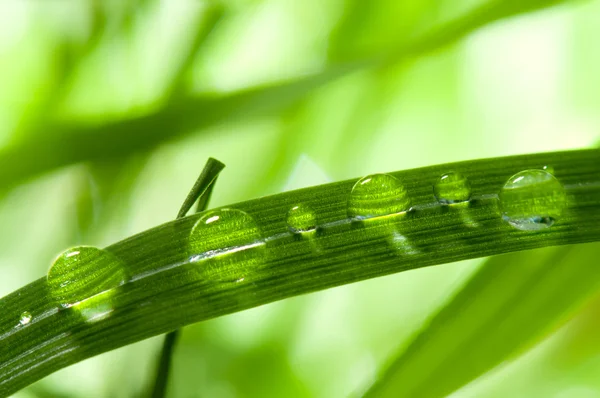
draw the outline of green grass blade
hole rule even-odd
[[[558,0],[500,1],[495,0],[488,2],[466,14],[432,29],[408,42],[402,38],[402,44],[376,56],[329,67],[325,71],[291,81],[252,88],[226,95],[200,95],[188,94],[179,96],[153,112],[124,120],[110,121],[100,125],[58,123],[48,125],[31,139],[0,150],[0,164],[11,165],[0,169],[0,185],[5,188],[43,172],[83,161],[109,159],[140,151],[151,149],[164,142],[219,123],[252,116],[272,115],[282,111],[298,101],[307,97],[316,89],[336,79],[354,72],[386,66],[427,54],[457,41],[487,24],[507,17],[548,7],[563,2]]]
[[[68,308],[60,308],[63,291],[56,291],[58,284],[42,278],[3,298],[0,302],[0,395],[5,396],[61,368],[98,354],[193,323],[294,296],[392,273],[465,259],[548,246],[600,241],[600,151],[595,149],[540,154],[462,162],[391,173],[403,183],[402,202],[411,201],[413,210],[359,222],[349,219],[348,198],[356,179],[294,191],[231,205],[228,209],[243,211],[256,225],[255,229],[233,222],[231,230],[217,230],[216,234],[189,236],[195,224],[206,225],[217,220],[216,213],[201,213],[162,225],[107,247],[101,261],[84,262],[74,268],[68,293],[79,301]],[[502,221],[497,195],[508,178],[522,170],[540,168],[545,165],[554,166],[556,178],[565,186],[568,205],[556,225],[542,231],[520,231]],[[471,181],[471,202],[442,207],[433,197],[432,184],[450,170],[463,174]],[[286,222],[287,213],[298,205],[312,210],[318,231],[300,235],[291,232]],[[260,235],[252,246],[228,243],[245,237],[249,230]],[[207,260],[197,261],[191,259],[199,252],[189,249],[207,242],[214,244],[201,254]],[[119,273],[127,275],[124,283],[112,288],[109,282],[118,279]],[[367,198],[368,205],[390,197],[376,194]],[[21,314],[26,311],[31,314],[30,320],[20,325]],[[311,219],[299,217],[295,220],[309,226]]]
[[[176,218],[184,218],[197,201],[199,204],[198,211],[204,211],[212,193],[212,190],[218,176],[225,166],[223,163],[213,158],[209,158],[207,162],[178,212]]]
[[[586,302],[593,298],[600,288],[600,276],[597,271],[597,258],[600,253],[600,245],[592,243],[587,245],[549,248],[495,257],[488,260],[464,287],[432,318],[393,362],[367,395],[374,397],[440,397],[448,395],[504,361],[510,359],[530,346],[558,327]]]

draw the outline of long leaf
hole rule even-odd
[[[351,180],[289,192],[233,205],[228,208],[247,213],[242,218],[234,219],[229,228],[198,235],[196,224],[203,228],[227,215],[222,212],[205,212],[168,223],[107,247],[104,257],[81,262],[60,285],[40,279],[0,300],[0,395],[5,396],[59,369],[94,355],[192,323],[297,295],[420,267],[532,248],[600,240],[600,150],[581,150],[463,162],[392,173],[404,185],[405,201],[412,202],[412,210],[359,221],[350,216],[349,196],[357,180]],[[497,195],[508,178],[521,170],[538,168],[543,165],[552,165],[558,178],[565,188],[569,204],[557,224],[543,231],[520,231],[502,220]],[[441,175],[451,170],[469,177],[473,195],[470,201],[456,206],[441,205],[433,198],[432,185]],[[310,227],[312,218],[318,230],[305,234],[291,232],[285,215],[297,206],[311,210],[312,217],[298,219],[302,228]],[[379,206],[379,200],[390,198],[385,190],[365,199],[365,206]],[[77,304],[64,306],[63,286],[78,294]],[[245,245],[239,243],[239,239],[250,236],[257,240]],[[121,274],[125,275],[122,284],[115,284]]]
[[[495,257],[487,261],[465,286],[436,314],[428,322],[393,362],[367,395],[375,397],[441,397],[446,396],[502,362],[509,359],[539,340],[567,319],[600,289],[600,276],[597,271],[597,258],[600,253],[600,245],[595,243],[585,245],[550,248]]]
[[[464,15],[443,24],[410,41],[403,40],[399,47],[373,57],[330,67],[324,71],[291,81],[252,88],[226,95],[203,95],[185,94],[176,98],[152,112],[125,120],[111,121],[98,125],[60,123],[46,126],[34,138],[6,148],[0,152],[0,185],[5,189],[23,180],[44,172],[82,161],[108,159],[153,148],[162,143],[218,123],[246,117],[275,114],[306,97],[316,89],[338,78],[358,71],[388,66],[426,54],[458,41],[481,27],[501,19],[562,3],[564,0],[548,0],[508,1],[490,0]]]

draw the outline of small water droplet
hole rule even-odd
[[[502,189],[499,196],[503,219],[517,229],[531,231],[544,229],[552,226],[561,215],[567,203],[566,194],[562,184],[549,172],[542,170],[525,170],[510,177]]]
[[[411,203],[406,190],[398,179],[388,174],[372,174],[361,179],[353,186],[348,203],[348,216],[352,218],[360,220],[396,214],[408,211],[411,207]]]
[[[316,217],[314,212],[306,205],[300,205],[292,207],[288,212],[287,215],[287,225],[289,230],[294,233],[304,233],[311,232],[316,230]]]
[[[32,314],[26,311],[22,313],[20,317],[20,324],[22,325],[26,325],[30,323],[32,319]]]
[[[264,247],[259,228],[253,218],[245,212],[237,209],[219,209],[206,214],[197,221],[190,234],[189,245],[189,253],[193,262],[207,260],[220,267],[227,266],[234,263],[254,264],[261,260],[260,248]],[[244,275],[235,277],[235,280],[242,278]]]
[[[554,175],[555,171],[554,173],[554,167],[550,165],[546,165],[541,168],[545,171],[546,171],[551,174]]]
[[[104,250],[88,246],[79,246],[68,250],[59,255],[50,269],[47,276],[47,281],[51,294],[62,307],[70,307],[87,299],[115,288],[124,283],[126,279],[125,267],[116,257]]]
[[[441,204],[451,204],[469,201],[471,194],[471,185],[468,179],[461,174],[456,172],[451,172],[441,176],[437,182],[433,185],[433,191],[436,198]]]

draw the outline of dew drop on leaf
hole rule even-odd
[[[451,204],[469,201],[471,194],[471,185],[468,179],[461,174],[456,172],[451,172],[441,176],[436,182],[433,187],[434,194],[439,203],[444,204]]]
[[[62,306],[66,308],[82,302],[101,293],[105,293],[123,284],[126,280],[126,272],[122,262],[107,251],[88,246],[80,246],[69,249],[58,256],[49,271],[47,277],[47,284],[54,299]]]
[[[32,319],[32,314],[27,311],[26,311],[22,313],[20,317],[20,324],[22,325],[26,325],[30,323]]]
[[[567,203],[566,194],[562,184],[549,172],[542,170],[525,170],[510,177],[502,189],[499,196],[503,219],[517,229],[529,231],[541,230],[551,227],[561,215]]]
[[[408,211],[411,206],[410,199],[406,190],[398,179],[388,174],[374,174],[362,178],[352,188],[348,202],[348,216],[352,218],[360,220],[396,214]]]
[[[288,228],[291,232],[296,233],[304,233],[311,232],[316,230],[316,217],[314,212],[306,205],[298,205],[293,207],[288,211],[286,220]]]
[[[236,209],[220,209],[207,213],[196,222],[190,234],[188,250],[191,262],[208,261],[211,268],[218,268],[222,273],[227,267],[232,267],[231,271],[237,273],[246,266],[255,264],[261,261],[264,244],[259,228],[254,219],[246,212]],[[245,276],[239,274],[234,278],[238,279]]]
[[[553,175],[554,175],[555,171],[554,173],[554,167],[550,165],[544,165],[542,169],[547,172]]]

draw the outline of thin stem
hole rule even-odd
[[[225,166],[223,163],[213,158],[209,158],[207,162],[181,207],[176,217],[178,219],[185,217],[196,201],[198,201],[197,212],[204,211],[208,205],[214,186],[218,176]],[[176,329],[165,336],[157,369],[154,385],[150,396],[153,398],[162,398],[166,396],[166,391],[168,384],[169,376],[174,350],[180,333],[180,329]]]
[[[168,384],[169,377],[172,359],[174,351],[179,335],[179,329],[175,330],[175,331],[168,333],[165,337],[162,348],[154,384],[150,397],[155,398],[162,398],[166,396],[166,391]]]
[[[213,186],[220,172],[224,169],[225,165],[221,162],[213,158],[209,158],[206,164],[189,193],[177,214],[176,219],[184,218],[197,200],[199,204],[199,210],[203,211],[209,200],[212,192]]]

